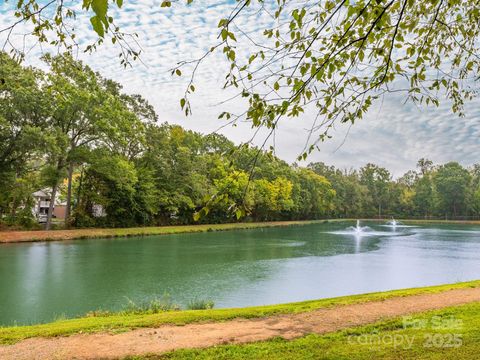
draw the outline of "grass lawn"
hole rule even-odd
[[[184,324],[205,321],[223,321],[238,318],[248,318],[263,317],[272,315],[305,312],[328,307],[373,301],[378,301],[394,297],[399,297],[419,294],[436,293],[453,289],[480,287],[480,280],[468,282],[437,286],[374,293],[294,303],[246,308],[178,311],[172,311],[153,314],[125,315],[120,314],[107,316],[78,318],[79,319],[62,320],[51,323],[27,326],[9,327],[0,328],[0,344],[11,344],[27,338],[38,337],[48,337],[84,333],[107,331],[117,332],[144,327],[155,327],[165,324]]]
[[[420,314],[406,319],[395,319],[324,335],[311,334],[301,338],[290,341],[279,339],[242,345],[223,345],[200,350],[179,350],[159,356],[130,357],[126,359],[146,360],[161,359],[177,360],[196,359],[253,359],[290,359],[294,360],[303,359],[422,359],[480,359],[480,302]]]

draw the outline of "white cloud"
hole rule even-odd
[[[206,133],[217,129],[222,124],[216,117],[223,110],[241,110],[242,100],[235,100],[221,107],[215,105],[233,94],[228,91],[222,91],[223,79],[227,69],[221,54],[208,58],[197,73],[196,92],[192,99],[193,116],[185,118],[180,110],[179,101],[183,94],[187,81],[185,77],[172,77],[169,71],[178,61],[198,58],[216,42],[218,21],[234,9],[235,1],[196,1],[190,6],[175,4],[171,10],[160,8],[161,0],[127,0],[122,11],[117,11],[116,18],[123,31],[139,34],[140,43],[143,49],[142,63],[137,62],[130,68],[125,69],[119,65],[118,48],[107,44],[91,55],[79,53],[79,57],[104,75],[122,83],[127,92],[141,94],[155,106],[161,120],[180,124],[184,127]],[[443,105],[439,108],[417,108],[411,104],[404,105],[398,95],[384,98],[383,105],[379,104],[363,119],[350,128],[344,144],[349,125],[338,125],[333,139],[320,144],[321,151],[310,156],[309,161],[322,161],[342,167],[358,167],[368,162],[375,162],[392,170],[396,176],[414,166],[419,157],[428,157],[437,162],[459,161],[466,165],[476,162],[480,127],[479,100],[466,104],[466,118],[459,118],[451,113],[447,105]],[[313,120],[314,114],[307,113],[302,119],[289,119],[282,123],[276,134],[277,155],[288,161],[294,161],[303,148],[309,126]],[[262,41],[261,30],[269,25],[271,21],[269,17],[252,9],[246,16],[240,17],[237,21],[255,40]],[[221,131],[234,141],[239,142],[251,138],[252,132],[249,124],[241,124],[236,128],[227,127]],[[95,39],[87,21],[81,21],[77,31],[81,34],[82,46]],[[12,21],[11,4],[0,5],[0,29]],[[37,45],[28,55],[27,61],[37,65],[41,50]],[[13,39],[18,46],[22,46],[23,36],[17,35],[25,30],[18,28]],[[241,53],[236,56],[247,56]]]

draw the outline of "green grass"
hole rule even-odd
[[[204,310],[213,309],[214,305],[214,303],[212,300],[200,299],[195,298],[195,299],[190,300],[187,305],[187,309],[192,310]]]
[[[186,233],[194,233],[216,231],[220,231],[262,228],[284,226],[293,226],[313,224],[354,221],[354,219],[325,219],[323,220],[291,221],[259,222],[255,223],[202,224],[198,225],[188,225],[149,227],[119,228],[91,228],[66,230],[38,231],[0,231],[0,243],[51,241],[55,241],[81,239],[106,238],[125,237],[175,234]],[[433,220],[400,220],[407,224],[480,224],[480,221]],[[384,222],[388,220],[368,219],[361,219],[362,221],[379,222]]]
[[[181,325],[194,322],[215,321],[223,321],[238,318],[252,318],[283,314],[305,312],[328,307],[373,301],[379,301],[390,298],[429,293],[437,293],[453,289],[480,287],[480,280],[468,282],[429,287],[399,290],[326,299],[285,304],[245,308],[175,311],[152,314],[121,314],[105,316],[88,317],[59,321],[51,323],[27,326],[9,327],[0,328],[0,344],[11,344],[27,338],[38,337],[49,337],[67,335],[79,333],[88,333],[106,331],[118,332],[143,327],[155,327],[164,324],[174,324]]]
[[[404,319],[400,318],[323,335],[311,334],[301,338],[290,341],[279,339],[242,345],[223,345],[200,350],[179,350],[159,356],[130,357],[126,359],[164,360],[213,359],[233,360],[238,359],[269,359],[273,360],[280,359],[360,359],[364,360],[377,359],[478,359],[480,355],[480,302],[415,315],[408,321],[417,320],[419,327],[404,326]],[[443,329],[435,328],[435,325],[442,325]],[[458,347],[449,347],[445,345],[458,345]]]
[[[274,227],[285,226],[303,225],[343,221],[349,221],[346,219],[339,219],[337,220],[319,220],[297,221],[286,221],[243,223],[208,224],[149,227],[117,228],[93,228],[62,230],[40,231],[0,231],[0,243],[19,242],[54,241],[80,239],[105,238],[162,235],[186,233],[193,233],[217,231]]]
[[[138,302],[128,299],[127,305],[124,308],[119,314],[127,315],[150,314],[155,314],[170,311],[179,310],[180,306],[174,303],[171,298],[169,294],[165,293],[162,297]]]

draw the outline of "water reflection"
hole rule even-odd
[[[120,309],[128,297],[134,301],[163,295],[167,291],[177,303],[184,304],[194,297],[213,299],[218,307],[246,306],[294,301],[398,288],[436,284],[480,278],[480,228],[444,226],[388,229],[374,224],[331,223],[319,225],[155,237],[100,240],[86,240],[62,243],[28,244],[13,244],[0,247],[0,324],[50,321],[58,314],[79,315],[95,309]]]

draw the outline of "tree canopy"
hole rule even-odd
[[[293,167],[281,160],[258,149],[244,146],[238,149],[231,141],[218,134],[204,135],[186,130],[179,126],[157,123],[157,116],[148,102],[138,95],[126,95],[121,90],[121,85],[103,77],[67,54],[56,56],[45,55],[43,59],[49,68],[46,72],[20,65],[5,54],[0,54],[6,76],[14,76],[21,81],[9,81],[0,86],[0,104],[2,165],[0,169],[2,192],[0,199],[0,221],[25,226],[34,224],[32,193],[43,188],[53,199],[63,199],[67,205],[65,225],[86,226],[127,226],[193,222],[197,220],[215,222],[231,221],[243,215],[258,220],[323,217],[331,209],[334,192],[329,181],[307,169]],[[47,223],[49,229],[52,218],[54,202],[50,201]],[[256,159],[258,171],[253,173],[251,169],[252,158]]]

